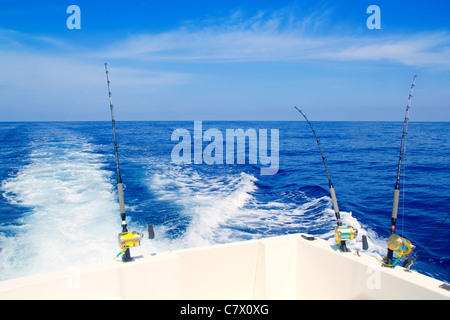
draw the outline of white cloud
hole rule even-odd
[[[280,61],[312,59],[321,60],[354,61],[387,61],[413,66],[436,66],[446,68],[450,68],[450,33],[443,31],[404,35],[400,34],[396,35],[388,34],[375,37],[370,36],[350,36],[339,34],[325,34],[314,31],[324,22],[326,13],[319,14],[314,13],[299,21],[286,11],[273,13],[269,15],[259,11],[254,17],[244,18],[241,12],[235,11],[228,19],[210,20],[196,24],[189,22],[184,26],[172,31],[155,34],[150,33],[133,35],[126,39],[121,39],[112,45],[93,53],[95,55],[109,54],[110,57],[120,59],[137,59],[147,61],[227,62],[266,61]]]
[[[239,10],[232,13],[228,19],[208,20],[195,24],[191,21],[187,22],[185,26],[173,31],[156,34],[146,34],[132,35],[127,39],[123,39],[104,49],[93,53],[97,55],[108,55],[113,58],[129,58],[134,57],[141,60],[164,61],[231,62],[252,61],[269,61],[289,59],[298,59],[299,54],[298,50],[310,50],[325,45],[325,39],[303,37],[302,34],[312,22],[308,21],[296,22],[292,15],[275,13],[269,15],[259,12],[253,17],[245,18]]]
[[[352,39],[342,39],[342,45],[336,46],[335,50],[323,50],[320,54],[322,58],[350,61],[390,61],[412,66],[438,66],[446,68],[450,68],[450,34],[442,32],[436,33],[424,33],[404,36],[391,36],[382,38],[375,40],[362,38]]]
[[[42,49],[46,48],[55,49],[69,50],[72,48],[65,42],[51,37],[45,36],[38,36],[25,33],[15,30],[0,28],[0,47],[4,50],[10,51],[15,50],[27,50],[32,47],[38,47]]]
[[[30,85],[36,88],[48,87],[52,87],[72,89],[85,86],[88,84],[93,85],[104,86],[105,82],[104,63],[103,59],[95,59],[87,58],[82,55],[78,56],[72,55],[56,55],[48,53],[5,51],[0,51],[0,68],[2,71],[0,75],[0,85],[11,87],[19,87]],[[189,80],[190,76],[187,74],[179,72],[161,71],[154,71],[130,67],[122,67],[115,65],[113,68],[115,83],[121,86],[163,86],[183,83]]]
[[[62,106],[70,105],[82,115],[80,108],[84,107],[86,114],[104,104],[106,86],[103,62],[108,62],[111,72],[112,90],[119,105],[131,105],[138,110],[138,106],[143,110],[147,101],[159,101],[163,109],[170,105],[178,105],[189,100],[190,106],[197,106],[203,112],[211,97],[223,101],[223,90],[214,91],[217,86],[213,86],[206,103],[202,100],[205,92],[192,90],[207,85],[215,70],[223,70],[223,63],[306,61],[315,67],[327,61],[363,62],[376,67],[385,62],[398,66],[430,67],[446,71],[450,69],[450,31],[444,31],[402,35],[380,33],[376,36],[354,35],[340,31],[334,34],[324,32],[329,14],[325,11],[311,14],[300,19],[293,16],[288,10],[269,13],[259,12],[249,18],[237,9],[229,17],[199,21],[185,21],[183,26],[173,30],[159,33],[146,33],[131,35],[111,44],[100,43],[87,48],[74,48],[71,43],[45,36],[29,35],[11,30],[0,29],[0,91],[4,97],[3,106],[8,106],[20,119],[20,113],[11,106],[31,106],[36,103],[52,104],[56,119],[62,117],[57,114]],[[248,93],[249,101],[254,101],[260,92],[254,91],[257,86],[248,87],[242,86],[240,100]],[[275,99],[285,98],[289,91],[292,99],[297,99],[297,89],[283,87],[283,93],[276,96],[276,90],[271,92]],[[218,68],[194,68],[192,63],[221,64]],[[266,84],[272,81],[285,81],[285,77],[278,74],[263,80]],[[436,100],[442,105],[448,101],[437,88],[431,95],[442,97]],[[220,81],[227,85],[236,81],[219,72]],[[323,83],[323,77],[310,73],[302,76]],[[244,76],[248,71],[243,64],[234,70]],[[195,86],[185,86],[179,90],[176,85],[193,83],[195,79]],[[327,77],[333,78],[337,75],[332,71]],[[302,94],[310,94],[306,88]]]
[[[72,69],[71,74],[91,73],[90,69],[106,58],[110,60],[121,59],[127,67],[135,62],[176,62],[219,63],[275,61],[300,61],[304,60],[329,61],[357,61],[392,62],[410,66],[434,66],[446,69],[450,68],[450,33],[445,31],[403,35],[381,35],[374,37],[324,33],[324,26],[330,18],[330,9],[312,12],[301,17],[295,17],[289,7],[268,13],[260,11],[252,16],[246,16],[241,10],[236,10],[227,17],[205,19],[201,21],[185,21],[183,25],[175,30],[158,33],[147,33],[131,35],[112,44],[75,50],[70,44],[50,37],[31,35],[12,30],[0,29],[0,53],[3,58],[0,64],[6,67],[6,71],[16,67],[22,70],[32,65],[14,63],[14,57],[19,51],[24,53],[17,56],[24,58],[26,63],[34,58],[33,67],[38,68],[42,65],[58,74],[60,70]],[[150,84],[162,84],[181,83],[190,77],[186,74],[171,72],[155,72],[130,67],[122,69],[121,79],[127,79],[127,83],[146,82]],[[18,77],[12,73],[12,78]]]
[[[40,43],[36,47],[20,42],[5,49],[5,42],[13,43],[17,40],[14,33],[8,33],[8,40],[0,39],[0,93],[3,97],[0,109],[2,111],[1,120],[8,120],[24,119],[28,120],[47,119],[53,120],[96,119],[104,119],[109,114],[105,111],[107,89],[104,65],[105,59],[100,57],[94,58],[85,53],[75,54],[73,50],[64,51],[43,49]],[[191,76],[182,72],[156,71],[136,67],[132,64],[110,63],[109,68],[115,99],[124,105],[123,96],[129,97],[135,92],[147,94],[164,87],[177,85],[189,81]],[[53,43],[45,39],[34,38],[38,42]],[[136,103],[136,98],[128,103]]]

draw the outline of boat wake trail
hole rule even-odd
[[[330,241],[330,245],[336,242],[334,235],[335,220],[331,198],[325,195],[313,196],[302,190],[287,190],[268,197],[255,176],[244,172],[232,172],[228,174],[214,175],[191,166],[159,165],[158,171],[150,176],[145,182],[158,201],[176,204],[178,213],[164,218],[164,223],[155,226],[157,237],[152,243],[156,251],[162,251],[247,240],[302,232],[311,234]],[[376,234],[360,224],[351,212],[342,212],[342,220],[344,224],[354,225],[359,231],[359,240],[363,234],[368,236],[370,246],[369,253],[377,254],[382,252],[383,244]],[[348,244],[350,249],[361,249],[361,243]]]
[[[217,177],[208,177],[192,168],[184,168],[169,165],[166,169],[153,175],[147,182],[152,192],[156,194],[159,201],[167,201],[175,204],[178,208],[178,214],[172,219],[166,219],[164,225],[157,226],[157,233],[162,240],[157,242],[157,246],[162,250],[175,249],[230,242],[235,239],[229,237],[229,232],[224,228],[228,222],[245,212],[247,204],[252,200],[252,193],[257,189],[255,185],[256,178],[251,175],[243,173]],[[176,237],[171,236],[173,229],[179,230]]]
[[[94,152],[94,146],[81,139],[65,135],[61,140],[44,139],[38,143],[34,142],[29,157],[28,164],[19,169],[15,175],[3,181],[0,188],[2,194],[12,206],[18,206],[25,209],[24,214],[13,224],[9,223],[0,225],[0,280],[22,276],[89,263],[112,259],[117,251],[117,227],[120,223],[117,213],[117,201],[111,182],[112,172],[105,170],[105,165],[101,154]]]

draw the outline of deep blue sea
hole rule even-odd
[[[194,163],[194,150],[191,163],[174,163],[172,157],[173,148],[182,140],[172,141],[171,136],[179,128],[190,134],[192,145],[203,142],[200,150],[210,150],[204,137],[194,137],[194,122],[117,122],[116,127],[128,225],[130,230],[142,231],[150,223],[154,225],[156,236],[154,240],[144,240],[142,246],[130,251],[134,255],[301,232],[308,233],[333,242],[336,222],[329,194],[327,178],[318,147],[310,128],[294,110],[293,118],[298,116],[299,120],[290,122],[202,122],[202,130],[223,134],[223,164]],[[0,280],[96,262],[113,260],[119,250],[116,236],[121,232],[111,122],[0,122]],[[369,239],[369,255],[385,257],[403,122],[312,122],[313,125],[320,139],[337,196],[343,222],[359,229],[358,241],[352,241],[350,247],[354,250],[361,247],[360,236],[367,235]],[[406,157],[403,162],[397,232],[415,244],[414,255],[420,251],[450,210],[450,123],[432,123],[410,122],[406,142]],[[279,133],[277,173],[272,175],[261,175],[262,160],[251,164],[247,153],[244,163],[237,163],[238,153],[232,163],[225,163],[226,129],[254,129],[261,139],[260,129],[277,129]],[[412,269],[444,281],[450,282],[450,221],[447,221],[418,258]],[[269,154],[273,149],[269,135],[268,144]],[[219,150],[215,149],[214,157],[221,159]]]

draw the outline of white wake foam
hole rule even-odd
[[[36,148],[30,155],[29,164],[21,168],[15,176],[3,181],[0,187],[2,194],[11,204],[24,207],[28,212],[13,225],[2,225],[0,229],[0,280],[90,263],[112,259],[118,251],[116,239],[120,218],[117,212],[117,201],[110,179],[112,173],[103,169],[104,165],[101,155],[92,151],[93,146],[85,142],[67,140],[63,142],[46,143]],[[2,231],[9,231],[7,237]]]
[[[190,222],[185,231],[178,239],[168,240],[164,235],[166,226],[159,226],[157,230],[158,238],[154,243],[161,251],[220,243],[230,241],[223,226],[230,220],[243,213],[246,204],[252,199],[252,192],[257,189],[254,183],[257,179],[251,175],[243,173],[212,178],[206,178],[192,168],[182,168],[174,166],[170,166],[161,172],[153,175],[148,182],[151,192],[156,193],[159,199],[169,201],[178,205],[180,209],[179,215],[187,217]]]
[[[316,198],[310,198],[300,191],[303,203],[299,205],[298,201],[290,201],[286,199],[278,199],[268,202],[258,202],[256,194],[258,189],[255,183],[258,179],[247,173],[234,173],[215,177],[211,177],[196,170],[195,166],[182,167],[171,165],[159,165],[159,169],[147,182],[151,192],[157,195],[158,199],[178,204],[180,210],[179,214],[189,217],[189,223],[184,233],[174,239],[165,235],[170,226],[166,225],[156,226],[157,239],[151,241],[152,251],[163,251],[259,238],[269,236],[300,232],[310,233],[334,243],[334,228],[336,224],[331,199],[327,196]],[[369,253],[378,254],[383,247],[376,234],[353,217],[351,212],[341,212],[341,218],[344,224],[351,225],[359,230],[358,241],[349,242],[349,249],[361,249],[362,245],[360,240],[362,235],[367,235],[369,242]]]

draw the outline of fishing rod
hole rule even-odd
[[[109,97],[111,116],[112,123],[114,144],[115,158],[117,173],[117,186],[119,201],[120,215],[121,219],[122,233],[119,234],[119,244],[121,251],[116,257],[123,253],[122,261],[126,262],[134,260],[130,257],[130,252],[129,248],[139,246],[142,235],[134,231],[128,232],[125,209],[124,198],[123,185],[121,176],[120,171],[118,153],[118,144],[116,138],[115,123],[113,111],[114,106],[113,106],[112,102],[110,86],[109,75],[107,67],[107,63],[105,63],[105,67],[107,82]]]
[[[308,123],[312,130],[318,145],[319,149],[321,153],[323,163],[325,167],[329,185],[329,189],[332,201],[333,207],[337,221],[337,225],[335,229],[335,235],[338,245],[340,245],[340,251],[345,252],[351,251],[347,248],[346,241],[354,239],[357,236],[358,230],[350,226],[343,226],[341,220],[340,213],[337,201],[336,195],[326,163],[326,158],[324,155],[320,142],[314,129],[311,123],[306,116],[300,109],[295,106],[295,109],[300,112],[305,119]],[[363,248],[366,250],[368,247],[367,242],[367,238],[363,235]]]
[[[400,178],[402,162],[402,159],[404,159],[406,154],[404,148],[407,131],[409,110],[411,106],[411,102],[415,85],[416,75],[414,75],[410,90],[404,119],[402,136],[400,150],[397,173],[396,181],[394,189],[394,195],[391,218],[391,223],[390,234],[388,240],[388,251],[385,265],[390,266],[395,266],[393,259],[393,254],[396,250],[399,254],[397,261],[403,255],[409,255],[414,247],[409,240],[403,238],[396,234],[395,229],[397,218],[400,190]]]

